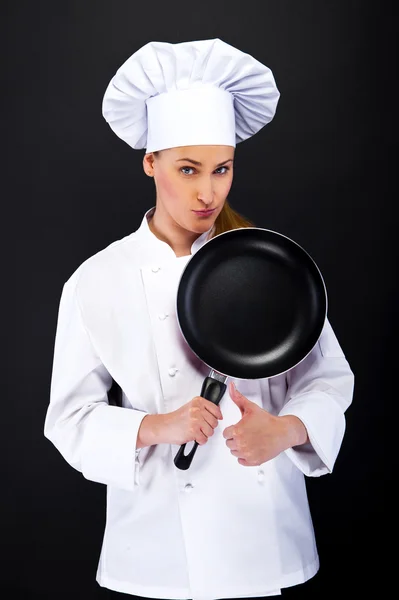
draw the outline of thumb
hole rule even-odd
[[[248,405],[248,399],[242,394],[237,389],[234,382],[230,382],[229,385],[229,389],[230,395],[233,401],[235,402],[242,412],[245,411],[245,410]]]

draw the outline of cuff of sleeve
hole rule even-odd
[[[82,448],[82,475],[89,480],[124,489],[133,492],[135,485],[135,469],[140,467],[136,461],[137,450],[136,446],[138,433],[142,420],[148,413],[132,409],[105,404],[101,404],[93,410],[86,428]]]
[[[331,473],[343,438],[345,427],[345,419],[336,401],[325,393],[320,391],[305,393],[289,400],[280,412],[278,416],[289,415],[294,415],[302,421],[307,430],[309,439],[308,443],[290,448],[285,451],[287,455],[292,461],[305,475],[316,477],[326,474]]]

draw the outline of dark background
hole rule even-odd
[[[394,338],[396,279],[395,225],[393,199],[397,185],[390,184],[397,133],[394,128],[395,22],[391,6],[382,2],[289,0],[230,2],[71,1],[18,1],[1,3],[2,84],[1,98],[3,123],[2,230],[4,243],[6,367],[2,374],[3,389],[1,473],[1,570],[0,593],[4,598],[93,600],[109,597],[95,581],[105,519],[105,486],[90,482],[68,465],[42,433],[47,409],[57,313],[62,286],[80,263],[103,247],[137,229],[146,210],[155,204],[154,183],[142,173],[142,151],[134,151],[114,135],[100,113],[103,93],[118,66],[149,40],[176,42],[217,37],[249,53],[272,69],[281,95],[275,120],[256,135],[236,147],[235,180],[229,198],[233,207],[262,227],[273,229],[294,239],[310,252],[322,272],[328,292],[330,320],[356,377],[354,401],[347,413],[347,431],[333,474],[307,481],[322,568],[312,581],[297,587],[290,597],[312,599],[330,594],[344,598],[366,593],[379,598],[386,597],[386,536],[392,528],[385,497],[387,449],[385,427],[387,398],[392,402],[395,391],[393,356],[387,348]]]

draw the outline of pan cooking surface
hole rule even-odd
[[[253,228],[244,228],[224,233],[209,241],[193,255],[183,272],[179,285],[177,300],[177,313],[181,332],[194,353],[211,368],[227,376],[246,379],[270,377],[284,372],[298,363],[310,352],[320,336],[326,313],[326,292],[321,274],[313,260],[305,250],[285,236],[265,229]]]

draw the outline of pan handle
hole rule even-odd
[[[218,405],[226,390],[226,384],[212,377],[208,376],[204,380],[201,391],[200,396]],[[199,444],[195,441],[191,452],[187,455],[184,454],[186,443],[181,446],[175,457],[174,463],[178,469],[187,470],[189,467]]]

